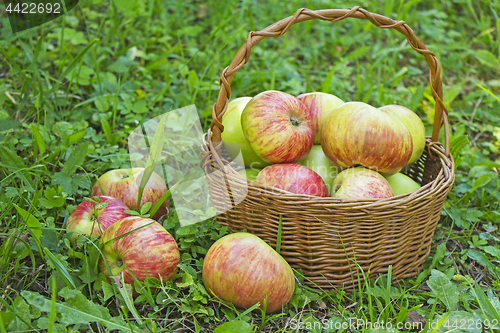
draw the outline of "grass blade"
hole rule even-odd
[[[55,310],[56,299],[57,289],[55,276],[52,276],[52,293],[50,311],[49,315],[48,332],[51,333],[54,331],[54,327],[56,311]]]
[[[45,248],[44,247],[44,252],[56,268],[56,269],[65,282],[68,287],[71,287],[75,289],[77,288],[72,278],[67,270],[57,257],[53,255],[49,249]]]
[[[500,98],[499,98],[489,90],[488,89],[484,87],[479,84],[477,84],[475,85],[482,89],[497,100],[498,101],[500,102]]]
[[[144,172],[141,179],[140,186],[140,190],[137,203],[137,208],[139,208],[142,197],[142,193],[150,178],[154,171],[155,167],[158,163],[160,161],[161,153],[163,149],[164,139],[165,125],[168,118],[168,112],[161,117],[160,121],[157,126],[150,149]]]

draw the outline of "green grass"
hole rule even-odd
[[[500,112],[500,1],[358,1],[364,9],[407,22],[441,62],[445,105],[450,109],[451,137],[457,160],[456,181],[433,239],[432,251],[420,275],[394,283],[390,274],[363,283],[357,292],[318,292],[299,284],[285,312],[266,316],[236,308],[207,294],[200,275],[204,255],[212,243],[227,231],[211,219],[189,227],[181,227],[174,212],[162,223],[176,238],[183,256],[176,282],[148,279],[135,300],[130,298],[126,287],[108,282],[96,267],[100,249],[93,240],[72,245],[64,231],[65,221],[76,205],[89,196],[92,183],[107,170],[130,166],[127,142],[128,134],[142,123],[173,109],[195,104],[206,130],[211,121],[211,107],[218,93],[220,74],[246,39],[247,31],[260,30],[304,7],[315,9],[352,7],[348,1],[245,1],[237,2],[163,1],[83,1],[68,14],[42,26],[13,35],[3,15],[0,27],[0,136],[0,332],[23,331],[76,332],[105,330],[167,332],[182,328],[196,332],[210,332],[225,322],[237,331],[295,332],[301,322],[304,332],[336,332],[345,318],[356,318],[367,323],[391,322],[394,329],[397,324],[427,319],[426,331],[449,331],[454,323],[478,321],[500,325],[500,232]],[[313,91],[331,92],[346,101],[359,100],[377,106],[394,103],[408,106],[419,114],[431,134],[434,101],[428,87],[428,68],[424,58],[409,47],[403,36],[394,31],[374,28],[368,21],[351,19],[335,23],[314,20],[293,27],[281,38],[266,39],[253,48],[250,62],[237,72],[231,86],[232,98],[254,95],[270,88],[295,94]]]

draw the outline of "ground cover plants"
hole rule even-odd
[[[29,331],[68,332],[99,332],[113,330],[128,332],[297,332],[378,331],[382,322],[391,324],[390,331],[500,331],[500,177],[500,1],[457,0],[427,1],[296,1],[161,1],[83,0],[71,12],[40,27],[13,34],[0,4],[0,20],[0,332]],[[63,229],[70,212],[88,195],[96,178],[109,170],[130,166],[127,142],[128,134],[142,123],[172,109],[195,104],[205,129],[211,122],[211,108],[219,88],[218,77],[244,42],[248,31],[259,30],[301,9],[349,8],[354,5],[407,23],[441,62],[445,105],[449,108],[452,152],[457,166],[455,184],[447,200],[424,268],[416,277],[393,282],[391,275],[373,276],[354,293],[316,291],[299,283],[286,310],[272,315],[250,313],[210,296],[203,287],[201,268],[207,249],[228,231],[212,219],[181,228],[174,209],[161,223],[177,240],[182,255],[177,278],[163,283],[151,277],[136,299],[130,297],[126,284],[108,282],[95,268],[100,255],[96,240],[71,244]],[[434,100],[428,88],[428,68],[423,57],[414,52],[402,36],[394,31],[376,28],[366,21],[351,19],[336,23],[313,21],[302,23],[280,38],[265,40],[253,49],[251,61],[239,71],[232,84],[232,97],[251,96],[265,90],[277,89],[295,95],[315,90],[334,94],[343,99],[383,105],[394,103],[409,107],[420,115],[428,130],[432,128]]]

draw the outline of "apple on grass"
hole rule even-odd
[[[142,282],[148,277],[152,277],[165,280],[170,280],[177,272],[177,266],[180,261],[180,254],[175,239],[165,230],[161,224],[152,219],[135,216],[131,216],[123,219],[113,224],[104,231],[101,238],[103,258],[101,257],[99,261],[99,268],[107,277],[114,276],[119,276],[122,272],[124,277],[124,282],[133,285],[134,279],[131,272],[137,280]],[[104,259],[106,260],[111,272],[108,272]]]
[[[367,168],[376,170],[385,176],[394,174],[402,169],[408,162],[412,154],[413,148],[411,133],[401,121],[383,111],[361,102],[349,102],[341,105],[327,117],[321,132],[321,145],[326,156],[337,166],[343,169],[356,166],[363,166]]]
[[[246,105],[241,116],[241,123],[244,134],[253,150],[260,158],[269,163],[291,163],[299,161],[305,157],[309,152],[313,144],[314,138],[314,132],[311,118],[305,105],[297,98],[289,94],[279,91],[265,91],[252,98]]]
[[[246,105],[252,98],[250,97],[241,97],[235,99],[228,103],[228,105],[222,119],[222,125],[224,126],[224,130],[221,135],[223,141],[224,147],[231,158],[232,159],[238,161],[237,156],[241,153],[245,168],[262,168],[270,164],[258,157],[251,147],[243,132],[241,121],[241,115],[243,110]]]
[[[422,154],[425,148],[426,140],[425,128],[423,122],[417,114],[411,110],[403,106],[397,105],[389,105],[378,108],[381,110],[400,120],[408,129],[412,135],[413,149],[412,154],[407,164],[411,164],[418,160]]]
[[[91,192],[91,196],[99,196],[104,195],[113,197],[125,203],[129,208],[133,210],[137,209],[137,203],[139,192],[139,186],[144,172],[144,168],[131,168],[129,169],[118,169],[109,171],[102,175],[94,185]],[[153,206],[167,191],[166,183],[157,173],[153,172],[144,189],[140,204],[140,208],[147,202],[151,202]],[[158,210],[152,218],[156,220],[167,213],[169,201],[167,197]]]
[[[287,164],[275,164],[268,166],[260,171],[257,177],[256,181],[266,186],[273,187],[297,194],[303,194],[322,197],[328,197],[328,190],[322,178],[317,173],[305,166],[288,162]]]
[[[393,192],[387,180],[380,174],[376,171],[364,168],[357,167],[344,170],[336,176],[332,185],[332,196],[336,198],[347,199],[364,199],[387,198],[393,196]]]
[[[264,300],[267,300],[266,313],[271,313],[281,310],[289,301],[294,293],[295,283],[293,271],[287,262],[271,247],[257,236],[247,233],[234,233],[223,237],[214,243],[207,252],[203,265],[203,281],[207,291],[226,301],[231,302],[234,306],[242,308],[249,308],[260,302],[260,309],[263,309]]]
[[[385,177],[391,187],[393,191],[394,197],[401,194],[405,194],[413,192],[419,189],[421,186],[411,178],[404,174],[400,173],[395,174],[390,176]]]
[[[344,103],[341,99],[334,95],[326,93],[320,92],[313,92],[300,95],[296,97],[303,102],[307,107],[312,118],[313,123],[313,127],[315,134],[314,144],[321,144],[321,137],[320,135],[322,126],[325,121],[327,117],[333,110],[339,106]]]
[[[326,156],[323,151],[321,145],[313,145],[309,153],[305,158],[297,164],[303,165],[307,167],[315,172],[322,178],[324,182],[327,187],[329,194],[331,191],[331,186],[334,179],[339,172],[339,168],[334,165]]]
[[[73,242],[79,234],[94,237],[98,237],[112,224],[126,217],[131,216],[130,214],[123,212],[130,209],[122,202],[115,198],[107,196],[94,197],[98,200],[85,200],[76,207],[70,215],[67,221],[66,230],[74,233],[71,238]]]

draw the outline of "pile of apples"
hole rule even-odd
[[[168,212],[169,199],[165,200],[152,218],[144,217],[155,203],[167,193],[167,188],[163,179],[154,172],[145,187],[138,208],[139,185],[145,170],[140,168],[111,170],[101,176],[92,188],[91,197],[80,203],[69,216],[66,226],[71,241],[75,244],[80,236],[98,238],[103,256],[99,259],[99,270],[109,278],[123,276],[123,282],[133,285],[135,280],[142,282],[148,277],[154,277],[166,281],[176,279],[181,256],[176,241],[160,223],[155,221]],[[287,262],[272,248],[257,236],[247,233],[235,233],[221,238],[210,247],[205,258],[203,266],[203,281],[208,292],[239,307],[249,308],[260,302],[259,308],[267,313],[279,311],[290,301],[295,289],[295,281],[293,271]],[[131,214],[139,210],[143,216]],[[133,296],[139,295],[134,291]]]
[[[344,102],[334,95],[318,92],[306,93],[296,97],[284,92],[271,90],[263,92],[253,97],[241,97],[230,102],[222,120],[223,127],[222,138],[226,151],[234,161],[242,161],[246,169],[239,171],[243,176],[267,186],[298,194],[346,199],[368,199],[385,198],[416,191],[421,186],[409,177],[400,172],[402,168],[417,161],[425,148],[425,128],[418,115],[403,106],[389,105],[377,108],[362,102]]]
[[[167,213],[169,201],[165,200],[151,218],[143,217],[150,211],[151,203],[155,204],[168,191],[163,179],[156,173],[152,174],[143,191],[141,201],[138,209],[137,204],[140,181],[145,171],[141,168],[111,170],[102,175],[94,185],[91,192],[91,198],[80,203],[69,216],[65,228],[70,235],[70,239],[74,244],[78,237],[89,236],[94,238],[98,237],[102,247],[101,251],[103,255],[99,262],[99,270],[107,276],[119,276],[123,273],[123,282],[134,285],[134,276],[138,281],[143,281],[148,277],[154,277],[165,280],[170,280],[177,272],[177,266],[180,261],[180,254],[175,239],[156,220]],[[134,215],[134,209],[146,213],[141,216]]]

